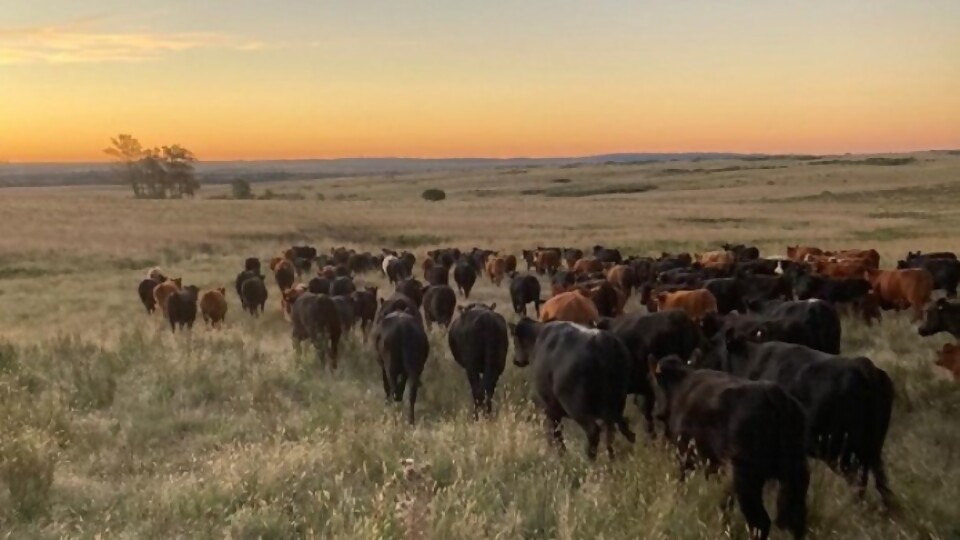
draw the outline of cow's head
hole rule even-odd
[[[543,324],[523,316],[517,323],[511,323],[508,325],[514,340],[514,364],[519,367],[524,367],[530,364],[533,351],[537,338]]]
[[[955,319],[952,324],[960,324],[960,305],[954,305],[945,299],[941,298],[934,303],[928,306],[923,323],[918,329],[919,335],[923,337],[931,336],[941,332],[949,331],[951,327],[951,319]]]

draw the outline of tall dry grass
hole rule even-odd
[[[325,247],[344,244],[373,248],[404,244],[421,253],[436,243],[514,249],[534,244],[615,245],[642,252],[666,249],[705,249],[722,240],[747,241],[778,252],[788,243],[878,247],[888,263],[908,249],[954,249],[957,210],[929,192],[954,189],[960,159],[937,155],[905,166],[881,167],[773,162],[786,168],[703,172],[753,164],[712,163],[437,173],[398,178],[356,178],[274,186],[274,190],[325,193],[325,201],[134,201],[116,189],[0,190],[0,223],[10,232],[0,240],[0,531],[12,538],[106,537],[275,538],[747,538],[740,515],[720,513],[723,483],[697,476],[680,485],[672,453],[658,442],[618,443],[619,459],[587,463],[579,430],[567,426],[572,450],[560,458],[547,446],[525,373],[509,365],[497,394],[495,419],[474,423],[466,378],[450,357],[442,331],[434,330],[414,430],[384,398],[372,350],[357,334],[347,339],[340,373],[323,373],[309,355],[294,355],[274,286],[264,319],[250,319],[232,296],[225,330],[172,335],[160,321],[143,313],[134,288],[147,267],[157,264],[201,288],[230,283],[247,255],[268,256],[285,243],[304,240]],[[898,394],[885,456],[903,512],[887,516],[874,493],[861,503],[840,479],[816,463],[810,492],[811,538],[957,538],[960,534],[960,432],[955,429],[960,389],[931,366],[935,350],[946,338],[920,339],[906,317],[888,316],[878,328],[844,320],[844,353],[868,355],[892,374]],[[658,188],[640,193],[570,197],[519,194],[521,190],[629,185],[654,182]],[[475,296],[509,310],[506,290],[482,282]],[[418,195],[431,186],[446,190],[447,201],[426,203]],[[700,172],[663,172],[678,167],[705,169]],[[380,277],[362,278],[389,290]]]

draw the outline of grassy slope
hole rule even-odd
[[[756,163],[699,163],[693,173],[662,172],[674,164],[417,175],[290,184],[281,189],[326,194],[327,200],[134,202],[115,190],[8,190],[0,193],[0,222],[9,233],[0,240],[0,334],[0,420],[6,481],[21,486],[19,513],[6,489],[0,493],[0,530],[12,537],[183,537],[530,538],[717,538],[728,525],[731,537],[746,538],[738,512],[725,524],[719,508],[723,485],[698,477],[678,486],[672,456],[660,443],[617,444],[623,459],[585,463],[580,430],[567,428],[572,451],[558,459],[547,447],[523,372],[509,365],[497,395],[499,414],[492,422],[472,423],[467,382],[450,357],[442,332],[435,332],[415,429],[407,428],[397,408],[385,405],[372,353],[357,335],[349,340],[339,374],[320,373],[310,356],[294,356],[273,287],[267,317],[256,322],[241,314],[233,297],[226,330],[173,336],[158,321],[144,316],[133,292],[143,270],[155,262],[203,287],[229,282],[247,254],[269,255],[281,244],[305,238],[319,245],[409,245],[421,253],[433,242],[514,249],[535,243],[612,244],[640,251],[710,247],[719,240],[756,241],[771,251],[791,242],[878,247],[889,264],[909,247],[958,249],[950,235],[960,220],[955,205],[936,193],[955,191],[960,158],[924,155],[917,164],[893,167],[775,163],[786,168],[705,172]],[[817,464],[810,494],[812,538],[953,538],[960,534],[960,435],[955,428],[960,390],[931,367],[934,352],[946,338],[920,340],[906,318],[888,316],[878,329],[844,320],[844,352],[868,355],[891,372],[899,393],[886,455],[892,483],[905,508],[896,518],[883,515],[874,492],[861,504],[839,479]],[[653,191],[592,197],[520,196],[522,189],[572,189],[657,184]],[[507,294],[484,281],[476,295],[509,310]],[[433,205],[417,199],[427,186],[446,189],[449,200]],[[52,472],[50,493],[22,481]],[[404,470],[404,458],[414,459],[413,470]]]

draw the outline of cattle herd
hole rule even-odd
[[[569,418],[585,431],[588,457],[595,460],[601,436],[611,458],[617,431],[632,444],[636,438],[623,414],[627,398],[633,395],[651,439],[659,429],[676,447],[682,474],[701,465],[710,474],[726,463],[732,467],[733,495],[756,538],[766,538],[772,523],[761,500],[765,482],[775,479],[779,485],[776,524],[801,539],[806,532],[807,458],[822,461],[864,495],[870,477],[886,506],[896,505],[884,468],[882,453],[895,395],[890,377],[868,358],[841,356],[841,314],[871,324],[889,310],[909,310],[921,337],[947,331],[960,341],[960,304],[955,303],[960,266],[955,253],[910,253],[891,270],[882,270],[877,250],[829,251],[803,246],[788,247],[785,256],[763,257],[755,246],[725,245],[720,250],[696,254],[663,254],[659,257],[625,257],[617,250],[595,245],[592,252],[551,246],[522,251],[521,258],[488,250],[447,248],[428,251],[420,264],[424,283],[415,277],[418,257],[409,252],[384,249],[379,255],[337,247],[324,254],[309,246],[294,246],[268,261],[296,349],[309,340],[324,366],[336,369],[340,337],[357,326],[373,345],[387,399],[406,403],[407,421],[414,423],[417,394],[430,346],[426,330],[432,324],[445,328],[452,357],[466,372],[477,417],[491,414],[496,383],[504,370],[511,338],[516,367],[530,366],[532,387],[545,416],[550,442],[563,451],[562,418]],[[139,285],[138,294],[148,314],[159,309],[173,330],[194,325],[198,310],[206,323],[219,327],[227,309],[225,288],[202,292],[154,269]],[[255,318],[265,311],[269,288],[258,258],[248,258],[234,284],[243,309]],[[482,275],[498,286],[506,279],[517,322],[508,324],[492,305],[468,302],[472,289]],[[960,378],[960,345],[945,345],[935,363]],[[375,287],[356,286],[356,278],[381,271],[395,291],[382,299]],[[635,293],[646,309],[624,314],[625,303]],[[551,293],[544,299],[540,276],[547,276]],[[518,273],[518,260],[526,264],[527,273]],[[931,301],[937,289],[947,297]],[[527,317],[531,303],[537,319]]]

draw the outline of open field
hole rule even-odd
[[[339,178],[259,186],[303,200],[220,201],[228,187],[205,188],[195,201],[140,201],[121,188],[9,188],[0,194],[0,383],[0,536],[12,538],[291,538],[747,538],[739,511],[726,522],[719,510],[723,485],[697,476],[680,486],[673,457],[661,444],[642,439],[632,447],[618,439],[619,459],[587,463],[579,429],[566,428],[571,450],[561,459],[547,446],[523,371],[509,364],[496,395],[496,419],[474,424],[466,378],[450,357],[444,333],[434,329],[415,430],[407,426],[399,409],[384,404],[379,374],[369,346],[351,336],[337,374],[321,373],[311,355],[295,356],[271,277],[267,316],[256,321],[241,313],[231,283],[246,256],[268,257],[290,243],[365,248],[406,248],[419,255],[438,245],[509,250],[552,244],[619,247],[632,255],[713,248],[725,241],[757,244],[763,253],[782,253],[787,244],[802,243],[828,248],[873,247],[888,268],[909,250],[960,250],[960,155],[924,152],[905,164],[874,164],[853,156],[822,165],[803,158],[521,168]],[[887,516],[872,489],[866,502],[817,462],[809,494],[811,538],[960,539],[960,387],[933,368],[934,352],[948,339],[942,336],[921,340],[906,316],[888,314],[877,328],[844,319],[844,354],[866,354],[891,374],[898,397],[884,456],[902,510]],[[230,306],[225,330],[172,335],[159,318],[144,315],[135,286],[153,264],[200,287],[227,286]],[[510,321],[508,291],[483,281],[476,291],[477,301],[494,301]],[[430,204],[419,197],[428,188],[445,189],[448,200]],[[405,474],[400,460],[412,458],[420,474]],[[378,274],[361,280],[389,289]],[[627,413],[635,425],[640,416],[631,402]],[[53,475],[48,493],[41,479]]]

